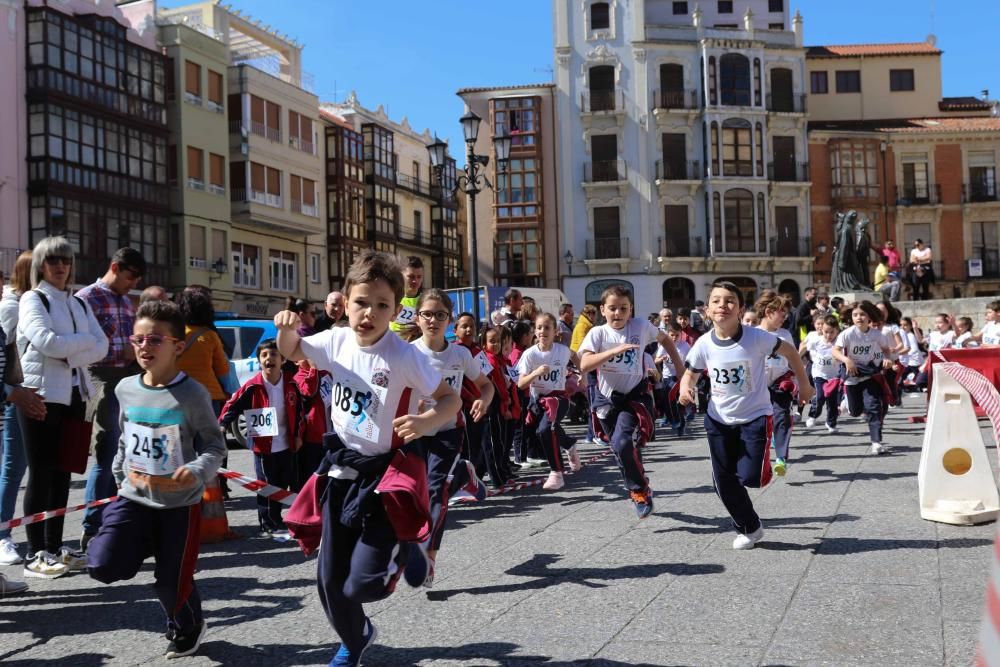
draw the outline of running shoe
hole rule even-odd
[[[430,566],[429,559],[425,550],[425,544],[421,543],[415,547],[411,547],[409,556],[404,569],[404,578],[408,585],[414,588],[418,588],[424,584],[430,570]]]
[[[89,534],[85,532],[80,536],[80,551],[86,554],[90,542],[96,534]]]
[[[647,486],[647,489],[640,492],[634,491],[630,491],[630,497],[633,503],[636,514],[639,519],[644,519],[648,517],[652,511],[653,507],[652,492]]]
[[[44,551],[38,551],[27,561],[24,567],[24,577],[29,578],[55,579],[70,572],[68,566],[60,561],[56,556]]]
[[[355,667],[361,664],[361,660],[365,651],[374,644],[377,635],[377,631],[374,625],[369,618],[366,618],[366,630],[363,635],[365,643],[355,656],[343,643],[340,647],[334,657],[329,664],[330,667]]]
[[[838,427],[833,425],[827,424],[826,427],[829,434],[834,434],[838,432],[839,431]]]
[[[164,656],[169,659],[177,658],[192,655],[198,650],[207,632],[207,623],[203,620],[200,625],[189,633],[185,633],[175,632],[172,639],[169,641],[167,649]]]
[[[813,428],[815,425],[816,421],[814,417],[808,417],[805,422],[805,426],[808,428]]]
[[[570,468],[571,472],[579,472],[583,467],[576,443],[567,450]]]
[[[487,493],[487,489],[486,485],[476,474],[474,466],[471,462],[467,461],[465,463],[467,467],[468,475],[468,480],[461,490],[465,491],[473,498],[478,501],[485,500]]]
[[[551,471],[542,488],[546,490],[552,491],[560,489],[564,486],[564,478],[562,472]]]
[[[880,455],[884,454],[888,451],[886,447],[880,443],[872,442],[870,449],[870,454],[876,455]]]
[[[525,467],[533,468],[540,467],[544,467],[548,465],[547,460],[543,459],[538,459],[528,457],[523,465]]]
[[[422,585],[423,587],[428,589],[433,588],[433,584],[435,572],[435,560],[427,556],[428,564],[428,571]]]
[[[774,474],[780,477],[785,475],[787,470],[787,466],[785,460],[779,457],[778,457],[772,467]]]
[[[25,582],[8,580],[4,574],[0,573],[0,597],[22,593],[29,587]]]
[[[0,540],[0,565],[13,565],[22,562],[22,557],[18,550],[15,542],[9,537]]]
[[[73,572],[86,570],[87,566],[87,559],[86,554],[80,551],[73,550],[68,547],[64,546],[60,548],[58,557],[61,562],[66,565],[69,571]]]
[[[745,534],[741,533],[737,535],[733,542],[733,549],[738,550],[746,550],[751,549],[763,538],[764,532],[761,525],[757,530],[749,534]]]

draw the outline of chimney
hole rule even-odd
[[[804,45],[803,22],[803,18],[800,12],[797,10],[792,22],[793,30],[795,37],[795,45],[800,48]]]

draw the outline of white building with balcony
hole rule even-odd
[[[709,284],[725,277],[742,286],[750,299],[770,287],[796,296],[811,282],[814,258],[809,233],[809,182],[804,48],[801,15],[788,19],[787,0],[703,0],[697,3],[660,0],[555,0],[555,48],[560,147],[558,189],[563,255],[563,289],[573,303],[596,302],[608,282],[628,282],[634,290],[637,314],[650,313],[663,305],[686,306],[706,297]]]

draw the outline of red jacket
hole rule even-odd
[[[516,387],[508,375],[509,361],[502,355],[496,355],[484,350],[488,360],[493,367],[493,371],[488,375],[494,385],[496,393],[500,400],[500,415],[505,419],[521,419],[521,408],[519,395]]]
[[[245,383],[225,404],[218,421],[225,429],[243,413],[248,410],[270,407],[267,390],[264,385],[263,373],[258,373]],[[293,451],[297,450],[301,444],[302,422],[301,397],[292,373],[283,371],[283,387],[287,434],[289,448]],[[256,455],[267,455],[271,453],[271,436],[263,436],[250,439],[248,443]]]
[[[327,415],[329,410],[323,400],[320,390],[323,377],[329,377],[329,373],[310,367],[305,368],[299,367],[294,377],[294,381],[302,395],[303,411],[303,422],[302,441],[306,444],[322,444],[323,436],[327,431]]]

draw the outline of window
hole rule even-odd
[[[754,216],[754,200],[751,192],[744,189],[734,189],[725,193],[724,206],[725,233],[723,239],[725,252],[741,252],[748,253],[757,251]],[[719,230],[719,221],[717,220],[715,229]]]
[[[828,94],[828,73],[825,71],[815,71],[810,73],[811,94]]]
[[[676,16],[679,15],[688,15],[688,2],[684,1],[674,1],[672,4],[672,14]]]
[[[420,241],[423,237],[423,219],[421,211],[413,211],[413,224],[415,240]]]
[[[204,150],[189,146],[187,148],[187,187],[192,189],[201,190],[205,190],[204,177]]]
[[[664,205],[664,240],[659,252],[661,256],[674,257],[685,257],[692,256],[689,230],[688,225],[688,205]]]
[[[260,285],[260,247],[238,243],[231,243],[231,264],[233,272],[233,287],[243,287],[259,289]]]
[[[590,67],[588,80],[589,92],[589,107],[586,111],[610,111],[615,110],[615,67],[608,65]]]
[[[733,14],[733,4],[732,0],[718,0],[718,14]]]
[[[224,83],[223,74],[208,69],[208,107],[218,113],[223,113],[224,109],[224,101],[223,97]]]
[[[309,279],[311,283],[320,283],[320,255],[316,253],[309,253]]]
[[[970,152],[968,157],[969,167],[969,192],[966,200],[974,202],[983,201],[992,201],[997,199],[996,178],[996,169],[994,165],[993,151],[980,151],[978,152]]]
[[[280,141],[280,115],[281,107],[276,104],[251,94],[250,101],[251,121],[249,131],[275,142]]]
[[[854,143],[846,142],[830,142],[832,196],[836,199],[877,199],[879,195],[879,188],[876,145],[869,143]]]
[[[901,91],[915,91],[914,74],[914,70],[910,69],[893,69],[889,71],[890,77],[890,91],[894,92]]]
[[[738,176],[749,177],[753,176],[751,125],[748,121],[740,119],[732,119],[724,121],[722,129],[722,176]]]
[[[212,153],[209,156],[209,191],[221,195],[225,195],[225,156]]]
[[[1000,236],[998,236],[998,224],[994,222],[972,222],[971,227],[971,259],[981,259],[983,266],[983,277],[995,277],[1000,275]]]
[[[623,241],[621,237],[620,218],[620,209],[616,206],[609,207],[595,207],[593,212],[594,220],[594,235],[592,251],[587,254],[589,258],[598,259],[619,258],[624,256],[628,253],[623,252]]]
[[[497,229],[495,245],[495,267],[498,280],[511,284],[530,286],[540,285],[540,277],[542,272],[541,243],[538,229]]]
[[[503,134],[505,128],[512,137],[512,150],[518,151],[523,147],[532,147],[536,145],[538,140],[537,110],[540,105],[540,99],[536,97],[496,99],[491,100],[494,115],[493,126],[495,135],[499,136]],[[613,77],[611,87],[613,92]]]
[[[295,212],[314,217],[318,215],[316,208],[315,193],[315,181],[291,174],[290,182],[291,210]]]
[[[189,259],[188,265],[192,268],[203,269],[209,268],[206,259],[206,230],[204,226],[198,225],[190,225],[188,233],[189,243],[188,253]]]
[[[250,200],[259,203],[280,208],[283,206],[281,195],[281,172],[277,170],[255,162],[250,162],[251,190]]]
[[[314,154],[314,145],[312,133],[312,121],[307,117],[289,109],[289,145],[292,147],[307,153]]]
[[[784,11],[784,4],[783,0],[768,0],[768,11],[772,13],[779,13]]]
[[[771,30],[784,30],[784,23],[769,23],[768,25],[768,29]]]
[[[721,101],[723,105],[736,106],[751,106],[750,90],[751,86],[750,65],[749,59],[741,54],[727,53],[720,58],[720,73]]]
[[[226,247],[226,234],[224,230],[214,229],[211,232],[212,243],[211,250],[211,254],[207,256],[214,261],[219,260],[225,263]]]
[[[497,218],[507,221],[511,218],[531,218],[537,220],[541,212],[540,206],[541,200],[541,169],[539,160],[515,158],[510,160],[508,170],[507,187],[495,195]]]
[[[185,101],[196,104],[201,104],[201,66],[190,61],[185,61]]]
[[[836,89],[837,93],[860,93],[861,89],[860,70],[841,70],[836,72]]]
[[[291,292],[297,292],[297,274],[296,255],[293,253],[275,250],[271,250],[269,255],[271,274],[271,288],[276,291]]]
[[[926,202],[929,198],[928,164],[926,160],[926,155],[914,156],[908,156],[904,155],[902,159],[903,185],[898,199],[915,203]]]
[[[609,3],[605,2],[595,2],[590,6],[591,18],[591,30],[606,30],[610,28],[610,14]]]

